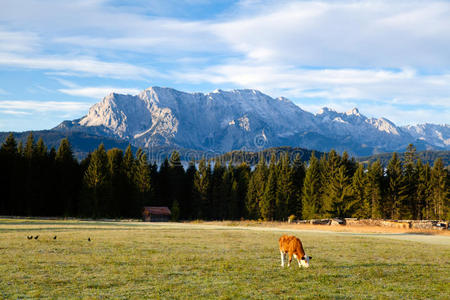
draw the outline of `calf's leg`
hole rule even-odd
[[[297,259],[299,267],[300,269],[301,267],[301,265],[299,257],[295,254],[294,253],[294,257]]]
[[[289,268],[292,260],[292,256],[293,254],[289,252],[289,257],[288,266]]]
[[[281,259],[281,266],[284,267],[284,265],[285,253],[281,250],[280,249]]]

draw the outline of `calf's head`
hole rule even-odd
[[[308,268],[310,265],[309,263],[312,258],[311,256],[307,256],[306,254],[301,258],[300,263],[302,267]]]

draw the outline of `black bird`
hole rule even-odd
[[[89,236],[88,239],[89,243],[91,240]]]
[[[56,234],[53,238],[55,241],[57,238]]]
[[[28,241],[29,240],[33,239],[33,236],[27,236]]]
[[[39,235],[38,235],[33,238],[36,240],[39,238]]]

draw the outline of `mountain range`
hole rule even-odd
[[[369,118],[361,114],[356,108],[343,114],[326,107],[316,114],[305,111],[285,97],[273,98],[256,90],[246,89],[228,91],[218,90],[208,93],[187,93],[170,88],[150,87],[137,95],[109,94],[100,102],[92,106],[87,115],[79,119],[64,122],[51,130],[63,133],[81,132],[87,135],[93,135],[125,141],[136,147],[151,148],[191,149],[205,152],[222,153],[234,150],[256,151],[272,147],[284,146],[299,147],[321,151],[328,151],[335,148],[338,152],[347,151],[352,155],[361,156],[396,151],[403,152],[409,143],[414,144],[418,150],[450,150],[450,127],[447,123],[443,125],[429,124],[398,126],[384,118]]]

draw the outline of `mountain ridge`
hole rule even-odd
[[[324,108],[316,114],[305,111],[290,100],[283,97],[273,98],[259,91],[251,89],[240,89],[225,91],[218,89],[208,93],[190,93],[162,87],[149,87],[137,95],[126,95],[111,93],[90,108],[88,114],[82,118],[61,123],[53,130],[66,131],[81,131],[93,134],[123,139],[138,147],[148,148],[161,146],[223,153],[234,150],[245,150],[254,151],[266,148],[282,146],[299,147],[325,152],[335,148],[338,152],[347,151],[352,155],[361,156],[386,152],[403,151],[409,143],[414,143],[419,150],[450,150],[450,126],[437,124],[398,126],[386,118],[367,118],[356,108],[342,114],[329,108]]]

